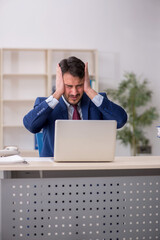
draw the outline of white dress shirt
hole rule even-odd
[[[59,102],[57,99],[53,98],[52,94],[50,97],[49,97],[45,100],[52,109],[54,109]],[[74,109],[72,105],[66,101],[66,100],[63,95],[62,97],[67,107],[68,111],[68,118],[71,119],[72,119]],[[98,107],[102,104],[103,98],[104,97],[99,94],[97,94],[92,100],[93,103]],[[81,120],[82,118],[82,113],[81,106],[81,102],[80,102],[77,104],[77,106],[78,104],[77,109],[80,115]]]

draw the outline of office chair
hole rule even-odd
[[[43,132],[38,132],[40,133],[36,133],[36,138],[38,146],[39,156],[40,156],[43,144]]]

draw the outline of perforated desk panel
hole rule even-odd
[[[56,240],[139,240],[160,239],[160,176],[140,176],[130,177],[102,177],[68,178],[24,179],[6,179],[2,180],[2,240]]]

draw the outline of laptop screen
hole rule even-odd
[[[55,126],[55,139],[54,150],[55,158],[54,156],[56,162],[61,161],[75,162],[77,161],[79,162],[84,161],[88,162],[109,161],[113,161],[115,155],[116,133],[116,129],[117,125],[116,121],[112,120],[57,120]]]

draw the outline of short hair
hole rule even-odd
[[[59,64],[60,68],[61,66],[62,75],[63,75],[68,72],[73,76],[75,77],[79,77],[81,79],[84,77],[85,65],[83,61],[73,56],[70,57],[66,59],[61,60]]]

